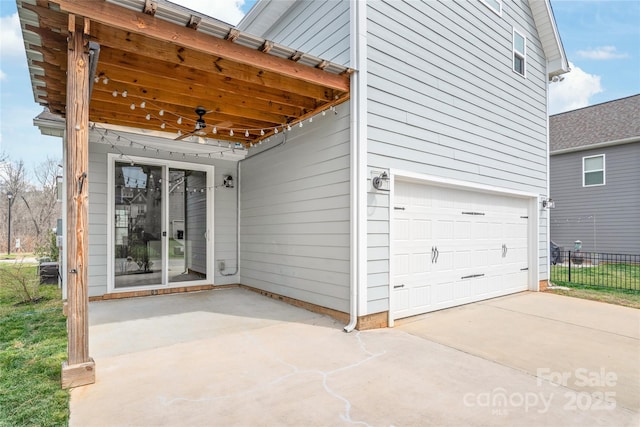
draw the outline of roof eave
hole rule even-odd
[[[639,136],[603,142],[575,147],[571,147],[552,151],[549,152],[551,156],[570,153],[575,152],[586,151],[596,149],[600,149],[613,146],[635,143],[640,143],[640,138]]]
[[[550,2],[549,0],[532,0],[529,3],[544,52],[547,59],[547,71],[549,80],[550,78],[569,72],[570,68],[557,27]]]

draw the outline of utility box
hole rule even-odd
[[[57,262],[44,262],[39,265],[39,272],[40,284],[58,284],[59,272],[59,266]]]

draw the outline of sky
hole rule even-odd
[[[572,71],[560,82],[550,84],[549,114],[553,114],[625,97],[640,93],[640,0],[551,0],[558,28]],[[34,101],[16,9],[15,0],[0,0],[0,149],[14,161],[23,160],[29,171],[48,158],[62,159],[62,144],[60,138],[43,136],[33,124],[33,120],[43,109]],[[256,0],[173,0],[177,3],[235,25],[254,4]],[[504,0],[506,5],[511,0]]]

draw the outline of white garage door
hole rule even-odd
[[[394,215],[392,227],[393,250],[392,257],[392,314],[396,319],[521,291],[528,289],[528,199],[398,181],[396,185],[393,203]]]

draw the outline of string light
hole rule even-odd
[[[304,125],[305,119],[299,119],[273,128],[273,134],[277,134],[281,131],[291,132],[293,126],[298,125],[301,129]],[[136,95],[131,96],[139,100],[139,107],[143,109],[147,109],[147,101],[152,108],[157,108],[159,116],[164,116],[166,111],[158,106],[154,106],[153,102]],[[253,129],[245,129],[243,133],[246,138],[250,138],[252,132],[258,133],[261,137],[265,136],[267,131],[263,128]],[[330,105],[317,114],[325,116],[327,111],[333,111],[337,116],[338,112],[335,105]],[[124,98],[128,98],[128,90],[120,92],[116,89],[112,93],[113,97],[120,95]],[[177,118],[177,124],[182,126],[184,117],[177,113],[168,112]],[[233,137],[239,130],[230,128],[222,128],[229,131],[229,136]],[[101,78],[104,84],[108,84],[110,81],[108,77],[103,75],[102,77],[96,77],[96,82]],[[217,126],[212,126],[212,132],[214,135],[218,134],[218,130]],[[150,121],[152,116],[148,111],[145,115],[145,119]],[[167,125],[164,121],[160,125],[160,129],[166,129]],[[136,103],[132,103],[129,109],[136,110]],[[313,116],[307,118],[309,123],[313,123]],[[261,138],[254,145],[261,143],[265,139]],[[182,132],[178,129],[178,136],[182,136]],[[265,141],[270,142],[269,137]],[[199,138],[198,142],[203,143]],[[339,99],[336,96],[336,101]],[[187,118],[188,121],[193,121]]]

